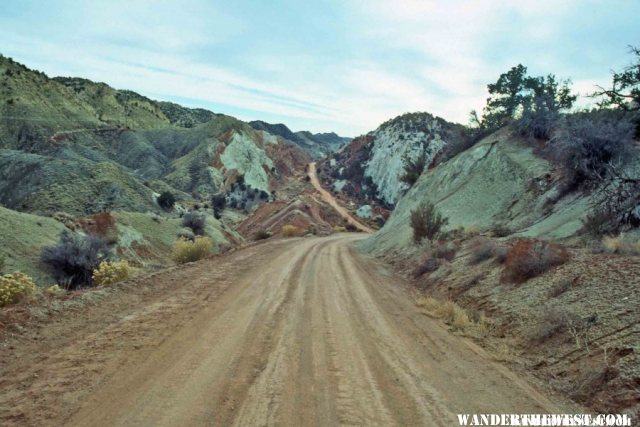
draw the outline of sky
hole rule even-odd
[[[345,136],[356,136],[373,130],[383,122],[405,112],[426,111],[452,121],[466,124],[471,109],[481,110],[486,99],[486,85],[519,62],[528,67],[530,75],[554,74],[561,78],[572,78],[574,90],[583,96],[610,82],[612,70],[618,70],[631,62],[628,45],[640,46],[640,0],[508,0],[365,0],[264,1],[164,0],[2,0],[0,7],[0,53],[53,76],[77,76],[104,82],[118,89],[130,89],[155,99],[174,101],[189,107],[200,107],[246,119],[288,124],[293,130],[334,131]],[[579,105],[586,106],[594,101],[584,96]]]

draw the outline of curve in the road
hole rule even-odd
[[[313,186],[320,194],[323,199],[331,206],[350,224],[351,224],[361,231],[368,233],[372,233],[376,231],[360,222],[353,217],[348,210],[341,206],[333,196],[333,195],[323,188],[317,176],[316,167],[316,163],[313,162],[308,165],[308,175]]]

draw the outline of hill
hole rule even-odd
[[[258,130],[263,130],[292,142],[309,154],[315,160],[320,159],[329,155],[334,152],[342,146],[350,142],[352,138],[342,137],[333,132],[327,133],[318,133],[314,134],[308,131],[293,132],[285,124],[272,124],[262,121],[250,121],[249,125]]]
[[[206,198],[217,192],[227,192],[238,177],[242,175],[247,186],[258,191],[273,192],[293,170],[302,168],[308,159],[303,152],[296,153],[294,144],[264,131],[256,130],[235,118],[200,109],[190,109],[172,103],[155,101],[128,90],[119,90],[81,78],[58,77],[51,79],[8,58],[0,57],[0,187],[3,191],[0,203],[12,209],[43,214],[64,211],[75,214],[88,214],[113,209],[143,211],[157,209],[153,197],[163,191],[171,191],[181,199]]]

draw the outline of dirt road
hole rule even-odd
[[[359,230],[368,233],[373,233],[375,230],[356,220],[344,207],[340,205],[330,193],[323,188],[317,176],[315,162],[308,164],[308,175],[312,184],[326,202],[330,204],[348,223],[353,225]]]
[[[226,256],[175,269],[116,289],[94,304],[85,305],[42,324],[35,337],[25,333],[3,343],[0,359],[2,368],[0,404],[0,425],[116,425],[120,426],[277,425],[406,425],[455,426],[455,413],[533,413],[561,410],[510,371],[488,359],[484,353],[465,339],[450,334],[439,322],[420,314],[400,282],[354,249],[353,243],[364,235],[343,234],[322,238],[303,238],[266,242]]]

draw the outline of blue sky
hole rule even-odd
[[[48,74],[81,76],[135,91],[156,99],[172,100],[188,106],[202,107],[248,120],[255,119],[285,123],[294,130],[335,131],[348,137],[368,132],[386,120],[404,112],[427,111],[453,121],[466,123],[470,109],[481,109],[486,98],[486,85],[512,66],[522,62],[533,75],[552,73],[564,78],[572,78],[575,90],[583,95],[592,91],[595,84],[607,85],[611,69],[619,69],[631,61],[626,45],[640,45],[640,1],[545,0],[527,1],[479,0],[369,1],[282,1],[131,0],[127,1],[3,0],[0,9],[0,52]]]

